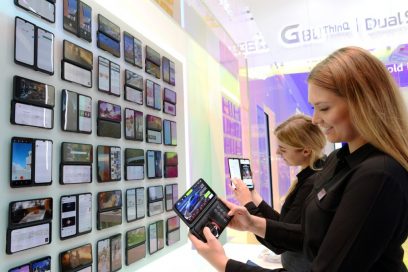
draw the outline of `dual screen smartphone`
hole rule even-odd
[[[252,172],[250,166],[250,161],[249,159],[237,158],[228,158],[228,161],[230,176],[231,179],[237,178],[242,180],[247,186],[250,190],[254,190],[254,186],[252,178]],[[231,182],[231,185],[234,189],[235,185]]]

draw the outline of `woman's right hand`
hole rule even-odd
[[[253,201],[251,192],[243,181],[237,178],[232,178],[234,179],[231,179],[232,184],[231,187],[233,193],[238,202],[242,205],[244,205],[248,203]]]

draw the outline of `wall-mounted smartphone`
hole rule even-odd
[[[118,58],[120,58],[121,54],[120,53],[120,42],[117,41],[109,37],[103,33],[98,31],[97,34],[97,47],[112,54],[114,56]]]
[[[97,148],[97,162],[98,182],[119,181],[121,178],[121,148],[113,146],[103,146],[99,145]]]
[[[66,61],[71,62],[71,63],[80,67],[88,70],[92,70],[93,68],[93,54],[92,52],[81,47],[67,40],[63,40],[63,59]]]
[[[143,226],[126,232],[126,265],[129,265],[138,261],[146,257],[146,228]]]
[[[143,141],[143,112],[142,112],[127,108],[125,108],[125,139],[141,141]]]
[[[51,272],[51,258],[52,257],[48,256],[35,260],[31,261],[31,262],[8,270],[8,272]]]
[[[14,76],[13,91],[14,89],[13,96],[13,100],[24,103],[47,107],[54,107],[55,103],[55,88],[54,86],[18,76]]]
[[[60,253],[60,271],[63,272],[81,271],[86,272],[92,272],[92,259],[93,261],[92,252],[92,244],[87,244],[82,246],[65,251]]]
[[[148,226],[149,246],[149,253],[152,254],[164,248],[164,222],[165,221],[161,220],[151,224]]]
[[[237,158],[228,158],[228,161],[230,176],[231,179],[236,178],[241,179],[247,186],[250,190],[254,190],[254,184],[252,178],[252,173],[250,165],[250,161],[249,159]],[[231,185],[234,189],[235,186],[231,181]]]
[[[138,188],[134,188],[126,190],[126,214],[127,222],[130,222],[141,219],[145,217],[145,200],[144,187],[140,187]]]
[[[79,4],[79,16],[78,31],[79,37],[80,37],[88,41],[88,42],[92,42],[92,8],[88,5],[80,1]]]
[[[90,192],[85,194],[73,195],[62,196],[60,200],[60,236],[61,240],[66,239],[87,233],[92,232],[92,196]]]
[[[54,73],[54,34],[44,29],[37,27],[36,40],[36,66],[37,70],[53,75]]]
[[[163,186],[161,185],[157,185],[159,186],[151,186],[147,188],[147,199],[148,217],[163,213],[164,211],[163,198],[164,200],[163,190]]]
[[[11,101],[11,111],[10,122],[16,125],[29,126],[47,129],[52,129],[53,127],[54,116],[54,112],[53,108],[48,108],[27,104],[22,103],[15,101]]]
[[[45,0],[14,0],[15,5],[16,5],[35,15],[36,15],[49,22],[54,23],[55,21],[55,4],[49,1]]]
[[[167,184],[169,185],[165,185],[165,205],[166,211],[170,211],[173,210],[173,206],[174,204],[178,199],[178,184]]]
[[[161,64],[160,54],[149,46],[146,45],[145,49],[146,51],[146,59],[152,62],[158,66],[162,65]]]
[[[180,219],[178,216],[174,216],[167,219],[166,224],[166,245],[169,246],[173,245],[174,244],[180,240]]]
[[[162,119],[159,117],[151,115],[147,114],[149,115],[146,115],[146,142],[151,143],[161,144],[162,142],[162,132],[161,134],[162,128]]]
[[[13,137],[11,141],[10,186],[13,187],[20,187],[44,185],[50,185],[52,182],[52,158],[53,142],[50,140],[35,139],[29,138]]]
[[[153,150],[147,150],[146,153],[146,162],[147,174],[147,178],[151,179],[152,178],[161,178],[162,176],[162,157],[161,159],[162,154],[161,151]]]
[[[111,191],[99,192],[97,198],[98,203],[97,224],[97,229],[99,230],[111,227],[122,224],[122,194],[121,190]]]
[[[144,154],[144,150],[142,149],[136,149],[126,148],[125,151],[125,180],[140,180],[144,179],[144,167],[145,163]]]
[[[63,5],[63,28],[67,31],[72,33],[76,35],[77,34],[78,16],[78,0],[64,0]]]
[[[52,220],[53,214],[53,198],[42,198],[40,199],[35,199],[16,201],[10,202],[9,207],[9,228],[18,228],[23,227],[28,225],[37,224],[41,222],[48,222]]]
[[[191,233],[201,240],[207,242],[203,233],[204,227],[208,226],[213,235],[218,238],[231,219],[228,215],[229,209],[217,196],[215,193],[203,179],[199,179],[190,189],[188,189],[174,205],[174,210],[178,216],[182,219],[189,228]]]
[[[111,38],[117,41],[118,42],[120,42],[120,27],[118,26],[102,15],[100,14],[98,14],[98,29],[101,33],[102,32]]]
[[[92,98],[78,93],[64,89],[62,90],[61,101],[62,107],[61,122],[62,130],[66,131],[84,133],[90,134],[92,131]]]
[[[88,183],[92,182],[92,174],[93,152],[93,146],[89,144],[76,143],[66,142],[61,143],[61,150],[60,183],[63,184],[84,183]]]
[[[92,71],[80,67],[63,60],[61,62],[61,78],[64,80],[78,84],[88,88],[92,88]]]

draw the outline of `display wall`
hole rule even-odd
[[[83,246],[84,247],[61,255],[71,260],[66,269],[88,269],[90,263],[96,272],[99,248],[99,266],[110,264],[112,270],[133,271],[174,249],[186,241],[186,236],[177,234],[177,222],[170,221],[170,226],[166,226],[167,219],[176,216],[171,210],[171,203],[178,195],[177,190],[166,192],[165,185],[178,185],[179,191],[186,189],[186,151],[184,103],[184,68],[180,60],[151,41],[111,12],[94,1],[84,1],[92,10],[92,34],[83,32],[87,24],[83,21],[82,31],[63,19],[64,1],[55,2],[55,23],[47,21],[7,1],[1,4],[2,40],[0,59],[4,68],[0,76],[4,98],[0,101],[2,130],[0,135],[1,151],[0,164],[2,200],[1,238],[0,270],[4,271],[50,255],[52,271],[60,270],[60,253]],[[142,58],[137,58],[136,50],[131,54],[125,43],[123,30],[135,45],[138,38],[142,45]],[[16,212],[9,219],[9,202],[43,198],[44,200],[13,205],[13,211],[24,212],[17,220]],[[27,48],[38,49],[33,67],[28,67]],[[35,228],[31,234],[44,239],[35,241],[20,233]],[[144,198],[144,204],[134,205],[131,197]],[[36,95],[24,97],[21,90],[35,90]],[[50,233],[40,237],[36,232],[39,224],[44,225],[42,233]],[[38,36],[22,35],[31,29],[37,30]],[[55,89],[55,104],[51,102],[52,85]],[[168,66],[174,64],[174,83]],[[110,30],[120,28],[118,39]],[[74,254],[81,256],[81,264],[76,264]],[[24,169],[13,167],[11,161],[24,166]],[[27,43],[33,36],[36,48]],[[174,160],[171,152],[177,152],[178,164]],[[30,242],[37,247],[24,250]],[[15,43],[16,15],[18,27],[17,38]],[[181,224],[181,233],[187,233],[185,227]],[[53,44],[47,48],[42,42],[49,44],[53,39]],[[146,238],[145,243],[141,238],[144,230]],[[140,79],[132,72],[144,78],[140,86]],[[44,86],[37,83],[49,84],[44,93]],[[66,12],[66,19],[75,14]],[[166,241],[168,229],[172,233]],[[170,127],[169,134],[162,131]],[[177,95],[173,100],[172,91]]]

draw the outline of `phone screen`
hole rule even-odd
[[[155,172],[155,152],[153,151],[148,150],[146,153],[147,159],[147,174],[148,178],[152,178],[156,177]]]
[[[97,271],[111,271],[110,266],[110,262],[111,256],[110,258],[111,253],[110,244],[110,240],[109,238],[107,239],[101,240],[97,242],[97,249],[98,255],[97,264]]]
[[[18,5],[29,11],[33,12],[34,13],[51,22],[55,22],[55,5],[51,3],[46,0],[18,0]]]
[[[118,105],[102,101],[99,101],[98,105],[99,111],[99,118],[101,118],[116,122],[121,122],[121,107]]]
[[[24,250],[47,244],[51,243],[50,234],[50,223],[44,223],[46,224],[37,225],[28,227],[11,230],[10,234],[10,238],[9,253],[15,253]]]
[[[170,61],[170,80],[169,84],[173,85],[174,87],[175,85],[175,63]]]
[[[98,195],[98,210],[100,211],[117,207],[121,207],[122,205],[122,195],[120,190],[114,190],[116,191],[111,191],[99,192]]]
[[[176,92],[173,91],[167,88],[164,88],[164,101],[166,101],[173,104],[176,104]]]
[[[120,41],[120,27],[115,24],[109,20],[105,17],[100,14],[98,16],[99,31],[103,32],[104,33],[113,39],[117,40],[115,41]]]
[[[14,186],[22,185],[30,183],[32,178],[32,169],[31,171],[32,161],[33,147],[31,139],[19,138],[12,138],[12,151],[11,162],[12,166],[11,177],[11,185]]]
[[[79,112],[78,123],[79,131],[84,132],[92,132],[92,98],[87,96],[81,95],[80,94],[78,98],[79,108]]]
[[[110,147],[108,146],[98,146],[97,149],[97,160],[98,178],[100,182],[109,181],[110,179]]]
[[[92,163],[93,159],[92,149],[92,145],[88,144],[72,143],[63,142],[62,145],[62,163],[70,162],[77,163]]]
[[[62,66],[63,73],[62,78],[65,80],[72,82],[77,83],[86,87],[91,88],[92,86],[92,71],[80,67],[64,61],[62,62],[63,68]]]
[[[121,138],[121,123],[119,122],[114,122],[102,120],[98,120],[97,134],[99,136],[105,137],[109,137],[119,139]]]
[[[10,225],[14,227],[15,226],[23,225],[29,223],[33,223],[43,221],[47,221],[52,219],[52,198],[45,198],[43,199],[37,199],[11,202],[9,210],[10,216]]]
[[[125,112],[125,137],[130,139],[134,139],[135,137],[135,125],[134,110],[128,109],[126,107]]]
[[[142,62],[143,59],[142,54],[142,43],[139,39],[135,38],[134,39],[134,49],[135,61],[135,65],[141,68],[142,68],[143,63]]]
[[[158,242],[157,244],[158,250],[164,248],[164,222],[165,221],[161,220],[157,222],[157,238]]]
[[[28,79],[17,76],[14,76],[15,83],[14,88],[14,98],[19,101],[28,103],[30,104],[45,105],[53,107],[55,104],[55,87],[50,85],[38,82]]]
[[[32,271],[35,272],[51,272],[51,257],[47,257],[39,260],[36,260],[31,263]]]
[[[81,47],[73,43],[66,40],[63,41],[64,56],[64,60],[69,60],[75,64],[83,68],[88,70],[92,70],[93,68],[93,54],[92,52]]]
[[[35,44],[35,28],[34,24],[25,21],[20,18],[16,17],[15,34],[15,57],[16,61],[24,63],[33,67],[34,63],[35,50],[34,52]]]
[[[48,183],[52,182],[52,155],[53,145],[52,141],[48,140],[35,140],[35,159],[34,164],[35,168],[35,172],[34,182],[38,184],[44,183]]]
[[[91,271],[91,266],[80,270],[77,270],[78,267],[80,267],[93,264],[92,263],[92,245],[90,244],[86,244],[86,245],[79,247],[60,253],[60,261],[61,267],[60,265],[61,272],[82,271]]]
[[[76,235],[77,231],[76,232],[77,226],[77,203],[76,196],[74,195],[72,196],[67,196],[61,197],[61,224],[60,222],[61,230],[61,235],[60,233],[61,238],[69,237],[72,236]]]
[[[136,213],[137,218],[143,218],[145,215],[145,199],[144,188],[136,188]]]
[[[128,85],[139,90],[143,90],[143,77],[139,75],[128,70],[125,70],[126,84],[127,85]]]
[[[111,147],[110,152],[110,160],[111,166],[110,164],[111,174],[111,179],[114,180],[120,180],[121,178],[121,148],[119,147]]]
[[[160,66],[161,65],[160,54],[156,51],[150,47],[148,46],[146,46],[146,59],[150,60],[152,62],[158,66]]]
[[[92,182],[92,165],[63,165],[62,167],[63,171],[62,176],[62,183],[65,184],[88,183]]]
[[[98,59],[98,87],[100,91],[109,92],[110,72],[110,61],[107,59],[99,56]]]
[[[78,129],[78,94],[67,90],[63,90],[62,95],[62,113],[63,117],[62,122],[63,130],[68,131],[72,131],[76,132]]]
[[[128,33],[126,32],[124,32],[124,53],[125,61],[130,63],[133,64],[135,63],[134,52],[134,46],[133,41],[134,43],[134,37]]]
[[[120,42],[116,41],[117,40],[112,39],[101,32],[98,32],[97,35],[97,42],[98,40],[97,46],[102,49],[110,53],[114,56],[120,58]]]
[[[111,252],[112,250],[111,259],[111,265],[112,271],[116,271],[122,268],[122,245],[121,241],[122,241],[120,233],[119,235],[115,236],[112,238],[111,239]]]
[[[152,223],[154,224],[150,224],[148,228],[149,238],[149,253],[151,254],[157,251],[157,232],[156,223]]]
[[[92,41],[92,37],[91,33],[92,27],[92,8],[86,4],[81,1],[80,0],[79,7],[79,36],[84,39],[90,42]]]
[[[165,57],[163,57],[162,60],[162,69],[163,77],[163,81],[169,83],[170,81],[170,60]]]
[[[161,92],[161,87],[160,85],[155,83],[154,86],[154,108],[158,110],[161,110],[162,97]]]
[[[176,146],[177,144],[177,123],[175,122],[171,122],[171,145]]]
[[[54,61],[53,63],[54,55],[54,34],[43,29],[39,28],[37,28],[37,67],[40,69],[50,73],[54,73]]]
[[[175,116],[176,114],[176,105],[172,104],[168,102],[164,101],[163,108],[164,113],[165,113]]]
[[[242,181],[246,184],[248,188],[253,189],[254,186],[253,185],[251,168],[250,167],[250,161],[247,159],[240,159],[240,164],[242,177]]]
[[[17,124],[51,129],[53,126],[53,110],[51,109],[25,104],[19,103],[15,103],[14,122]]]
[[[77,32],[77,6],[78,8],[77,0],[64,0],[63,13],[64,17],[63,18],[63,25],[64,29],[72,33],[76,34]]]
[[[171,185],[166,185],[165,188],[165,195],[166,207],[166,211],[168,211],[172,210],[173,202],[173,186]]]
[[[235,159],[229,158],[231,159],[228,159],[229,168],[230,176],[231,179],[237,178],[238,179],[242,179],[241,175],[240,164],[239,159]],[[233,186],[234,186],[232,182],[231,184]]]
[[[171,122],[168,120],[164,120],[163,122],[164,138],[164,144],[166,145],[170,145],[172,144],[171,133]]]
[[[136,140],[143,141],[143,112],[137,111],[135,111],[135,126],[136,136]]]
[[[120,65],[112,62],[110,64],[110,92],[115,95],[120,96]]]
[[[154,107],[155,103],[154,96],[154,82],[149,80],[146,80],[146,106],[150,107]]]
[[[19,267],[13,268],[7,271],[10,272],[30,272],[30,266],[29,264],[25,264],[25,265]]]
[[[128,86],[125,86],[125,100],[136,103],[136,104],[143,105],[143,92]]]
[[[132,221],[136,219],[136,189],[128,189],[126,192],[126,201],[127,215],[127,219],[128,221]]]
[[[82,194],[78,196],[78,232],[81,233],[87,232],[92,230],[92,195],[90,194]]]

